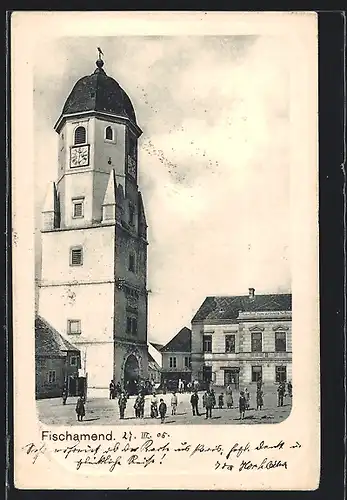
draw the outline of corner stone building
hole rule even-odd
[[[56,182],[49,186],[42,214],[42,263],[39,293],[39,313],[81,351],[81,371],[87,379],[88,390],[106,389],[111,379],[130,384],[137,378],[148,378],[147,339],[147,227],[142,197],[137,185],[138,171],[138,140],[142,132],[137,123],[133,106],[128,96],[116,81],[105,73],[103,60],[98,59],[93,73],[78,80],[67,99],[54,129],[58,135],[58,169]]]
[[[192,378],[206,384],[211,382],[217,386],[225,386],[231,383],[236,388],[255,383],[261,379],[265,385],[288,381],[292,379],[292,294],[256,295],[254,289],[250,287],[248,295],[243,296],[207,297],[195,315],[192,320]]]

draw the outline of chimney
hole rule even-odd
[[[253,288],[249,288],[249,299],[254,299],[255,291],[255,289]]]

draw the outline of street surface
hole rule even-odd
[[[239,391],[233,391],[234,407],[228,410],[225,405],[222,409],[218,409],[218,396],[221,391],[216,390],[217,407],[212,410],[212,419],[205,419],[205,410],[202,405],[202,392],[199,392],[199,406],[200,416],[192,416],[189,393],[177,394],[178,398],[177,412],[175,416],[171,416],[171,392],[164,395],[158,393],[158,403],[162,397],[167,405],[168,409],[165,420],[165,424],[179,425],[196,424],[214,425],[221,424],[252,424],[279,423],[289,416],[291,409],[291,397],[284,397],[284,407],[277,407],[277,399],[276,386],[269,388],[264,388],[264,407],[260,410],[255,410],[256,400],[255,391],[251,392],[250,409],[246,411],[244,420],[240,420],[240,416],[238,407]],[[160,424],[160,418],[154,420],[150,416],[150,404],[151,396],[146,396],[144,419],[136,419],[134,411],[135,396],[131,396],[128,401],[124,420],[119,420],[119,412],[118,401],[105,398],[87,398],[86,407],[86,414],[82,422],[77,422],[75,408],[77,397],[68,398],[65,407],[60,398],[37,400],[38,419],[44,424],[69,425],[124,425],[135,425]]]

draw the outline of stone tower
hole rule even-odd
[[[89,392],[107,388],[111,379],[132,386],[137,378],[147,378],[147,227],[142,197],[137,185],[138,167],[138,140],[142,132],[137,124],[134,109],[128,96],[116,81],[105,73],[100,56],[93,73],[78,80],[67,99],[55,127],[59,137],[57,181],[49,186],[42,212],[42,272],[39,293],[39,313],[81,351],[82,375],[86,376]]]

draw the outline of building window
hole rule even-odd
[[[210,366],[203,366],[203,380],[206,384],[207,383],[211,382],[213,377],[212,376],[212,367]]]
[[[257,332],[256,333],[252,333],[251,342],[251,351],[254,352],[262,352],[262,334]]]
[[[129,263],[128,267],[129,271],[134,272],[135,272],[135,258],[134,254],[130,254],[129,257]]]
[[[228,353],[235,353],[235,336],[234,334],[232,335],[226,335],[225,338],[225,352]]]
[[[83,218],[84,216],[84,200],[82,199],[74,199],[73,201],[72,199],[73,209],[73,218]]]
[[[169,360],[169,364],[170,368],[176,368],[176,357],[170,357]]]
[[[113,141],[114,140],[114,136],[112,127],[111,126],[107,126],[105,130],[105,139],[109,141]]]
[[[186,368],[190,368],[191,366],[191,358],[190,356],[186,356],[184,359],[184,363]]]
[[[67,327],[67,333],[71,335],[77,334],[81,334],[81,321],[79,320],[68,320]]]
[[[260,366],[252,366],[252,382],[257,382],[262,380],[262,367]]]
[[[83,264],[83,252],[82,247],[74,247],[76,248],[71,248],[70,253],[70,265],[73,266],[79,266]]]
[[[126,331],[127,333],[133,335],[137,335],[137,318],[129,316],[127,318],[127,322]]]
[[[85,127],[81,126],[80,126],[76,128],[74,135],[74,143],[75,145],[82,144],[86,143],[86,131]]]
[[[286,366],[277,366],[275,367],[276,373],[276,381],[277,383],[286,382],[287,380]]]
[[[130,226],[134,226],[135,224],[135,209],[133,205],[131,203],[129,206],[129,224]]]
[[[73,366],[77,366],[78,362],[77,363],[78,358],[76,356],[72,356],[70,359],[70,365]]]
[[[284,332],[276,332],[275,335],[275,351],[278,352],[286,352],[286,333]]]
[[[213,352],[212,351],[212,336],[210,335],[205,335],[203,338],[203,351],[209,353]]]
[[[49,370],[48,375],[48,382],[51,383],[55,383],[56,381],[56,371],[54,370]]]

